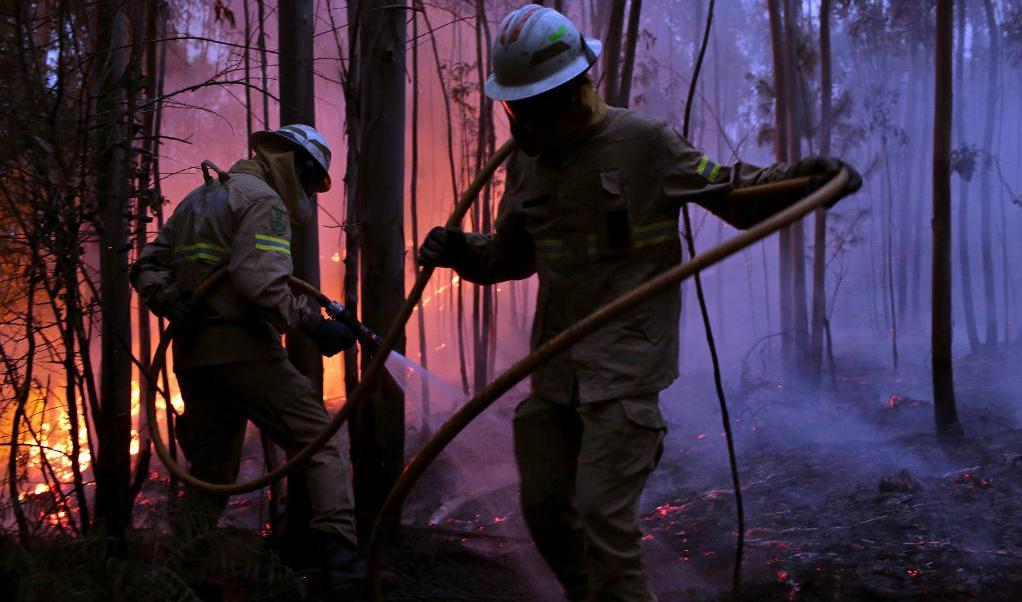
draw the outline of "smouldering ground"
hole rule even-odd
[[[963,359],[956,374],[960,410],[967,438],[960,446],[944,449],[934,440],[925,365],[921,360],[892,373],[882,359],[855,360],[839,358],[842,377],[820,394],[799,393],[776,384],[768,372],[743,371],[743,376],[728,375],[747,516],[743,600],[1022,600],[1022,433],[1019,404],[1021,349],[1013,348],[993,357]],[[515,399],[509,398],[487,412],[423,479],[406,508],[404,537],[392,544],[385,561],[400,581],[387,600],[560,601],[559,588],[533,548],[519,513],[509,425]],[[734,501],[714,395],[706,374],[684,374],[662,399],[670,427],[664,457],[651,478],[642,502],[644,541],[653,587],[662,600],[724,600],[728,595],[736,534]],[[223,530],[201,546],[208,560],[195,564],[186,548],[170,546],[159,536],[163,480],[157,472],[140,499],[152,512],[140,514],[144,528],[137,533],[139,553],[121,567],[104,564],[88,543],[14,554],[0,542],[0,598],[4,598],[4,573],[30,571],[30,583],[45,593],[62,584],[78,589],[83,582],[102,592],[113,583],[141,592],[163,579],[213,600],[287,600],[300,591],[301,577],[280,566],[253,531],[266,514],[265,499],[257,495],[233,499],[228,521],[241,528]],[[246,474],[261,471],[257,453],[244,467]],[[421,438],[411,436],[408,450],[416,450]]]
[[[1005,380],[1020,359],[1018,349],[998,357],[966,359],[958,373],[960,410],[968,437],[959,447],[944,450],[932,435],[932,405],[916,397],[925,387],[925,369],[904,366],[896,376],[881,366],[864,364],[847,373],[825,401],[772,387],[763,376],[747,379],[745,389],[731,392],[736,415],[746,420],[738,435],[747,520],[743,600],[1022,600],[1022,431],[1018,427],[1014,382]],[[664,400],[671,427],[666,454],[643,499],[645,543],[653,584],[661,600],[715,600],[727,597],[736,537],[733,497],[711,391],[686,392],[706,399],[702,407]],[[391,557],[404,582],[393,600],[559,600],[558,590],[530,546],[515,503],[516,490],[513,483],[443,514],[441,528],[418,530]],[[459,538],[460,530],[474,533]]]

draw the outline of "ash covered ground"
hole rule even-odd
[[[836,387],[829,383],[819,396],[788,390],[748,365],[729,387],[747,515],[743,600],[1022,600],[1022,440],[1014,374],[1022,356],[1017,347],[993,357],[971,357],[960,363],[956,376],[960,412],[967,437],[959,446],[942,448],[933,434],[933,408],[927,397],[929,376],[922,361],[893,372],[883,358],[844,360]],[[389,600],[560,600],[558,588],[531,546],[519,513],[507,432],[513,400],[504,400],[448,460],[423,482],[404,519],[413,526],[387,559],[402,581]],[[736,534],[734,502],[722,432],[708,373],[685,374],[663,397],[670,428],[664,458],[649,482],[643,502],[645,545],[653,585],[661,600],[720,600],[728,597]],[[472,446],[487,441],[482,452]]]
[[[724,376],[734,425],[746,510],[746,538],[742,600],[1022,600],[1022,432],[1018,399],[1022,347],[1002,348],[996,356],[965,358],[956,365],[956,390],[966,439],[954,447],[942,447],[934,435],[927,364],[919,358],[893,372],[889,358],[869,354],[875,347],[866,345],[839,358],[836,384],[827,375],[818,395],[781,386],[777,375],[756,366],[771,364],[769,357],[745,361]],[[404,512],[405,531],[389,548],[385,563],[398,578],[398,586],[387,593],[387,600],[561,600],[560,589],[533,548],[518,508],[517,476],[512,457],[510,426],[514,405],[526,393],[520,389],[501,400],[469,428],[428,472],[413,492]],[[644,543],[653,587],[661,600],[728,600],[736,534],[735,506],[717,403],[708,371],[686,371],[663,396],[662,406],[670,427],[661,464],[651,477],[642,501]],[[268,506],[263,494],[234,497],[225,522],[249,533],[264,524]],[[253,436],[242,473],[254,475],[262,471],[258,438]],[[421,445],[422,436],[413,428],[406,445],[410,455]],[[155,472],[147,488],[164,488],[166,477]],[[262,599],[249,587],[241,587],[239,599]],[[926,358],[924,350],[907,349],[903,357]],[[155,506],[148,519],[158,524],[163,509]],[[156,490],[139,501],[161,499]]]

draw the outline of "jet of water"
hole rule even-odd
[[[431,429],[467,401],[467,397],[462,390],[426,368],[395,351],[391,351],[385,363],[386,368],[395,382],[405,392],[407,419],[408,424]]]

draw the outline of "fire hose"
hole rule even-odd
[[[231,484],[212,483],[193,476],[170,453],[159,431],[154,394],[146,396],[145,408],[150,437],[158,456],[170,473],[187,485],[215,494],[234,495],[257,490],[286,475],[322,448],[346,421],[353,407],[362,402],[369,390],[366,385],[375,381],[385,370],[385,361],[403,333],[405,325],[422,295],[434,270],[430,267],[423,267],[419,272],[415,282],[403,306],[381,342],[378,337],[372,340],[373,356],[360,382],[346,402],[331,419],[316,438],[278,467],[256,478]],[[514,149],[513,141],[509,141],[502,145],[483,167],[458,201],[446,224],[450,227],[458,227],[481,189]],[[173,324],[162,335],[146,376],[149,383],[157,383],[175,328]],[[310,284],[293,277],[288,280],[293,289],[311,297],[330,313],[345,310]],[[192,294],[193,301],[198,301],[226,276],[226,270],[222,268],[205,280]],[[346,319],[339,314],[330,317]]]
[[[374,599],[381,600],[380,573],[383,552],[391,527],[395,524],[405,498],[428,467],[451,441],[500,396],[554,356],[633,306],[654,296],[800,219],[813,210],[840,198],[848,181],[848,173],[843,169],[837,176],[798,202],[730,240],[666,272],[577,322],[512,366],[464,405],[442,426],[411,461],[391,490],[377,519],[370,543],[368,569]],[[192,487],[220,495],[233,495],[257,490],[284,476],[323,447],[344,423],[353,407],[364,399],[368,385],[381,375],[387,357],[394,347],[434,271],[433,267],[422,267],[404,305],[381,342],[374,334],[370,340],[372,347],[378,347],[359,385],[317,437],[280,466],[254,479],[230,484],[212,483],[192,476],[170,453],[159,431],[154,396],[146,396],[146,410],[149,433],[158,457],[175,477]],[[462,195],[447,222],[447,226],[457,227],[483,186],[514,149],[513,141],[507,141],[490,159]],[[726,196],[732,202],[768,196],[795,194],[807,188],[810,178],[804,177],[730,191]],[[291,277],[288,282],[295,290],[313,298],[336,319],[345,319],[336,303],[310,284]],[[175,329],[172,324],[161,338],[146,376],[150,383],[157,382]],[[226,269],[220,269],[195,290],[192,299],[198,301],[226,276]]]
[[[706,269],[802,218],[814,210],[837,201],[845,193],[849,178],[848,170],[842,169],[837,175],[799,201],[725,242],[661,274],[630,292],[620,296],[559,333],[496,378],[451,416],[411,460],[388,495],[374,525],[368,553],[368,569],[372,595],[375,601],[383,601],[380,579],[383,552],[392,529],[397,523],[404,500],[429,466],[455,437],[503,394],[553,357],[631,308],[664,292],[697,273]],[[730,202],[781,194],[797,194],[809,185],[809,177],[801,177],[758,186],[736,189],[725,195]]]

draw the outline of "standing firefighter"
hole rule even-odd
[[[741,162],[730,167],[714,162],[667,126],[633,111],[606,107],[586,73],[602,49],[598,40],[585,40],[570,21],[553,9],[530,5],[510,13],[501,24],[493,50],[494,72],[486,83],[486,94],[504,105],[518,149],[509,157],[506,188],[493,234],[466,233],[454,228],[433,228],[421,246],[420,263],[453,268],[464,278],[484,285],[538,274],[540,283],[531,343],[534,349],[597,308],[679,263],[681,256],[678,226],[679,205],[691,199],[736,227],[748,227],[794,200],[765,199],[735,206],[720,197],[730,189],[801,175],[833,176],[843,165],[837,160],[815,157],[791,167],[778,163],[764,170]],[[666,427],[658,405],[658,394],[677,377],[680,295],[677,289],[634,308],[533,373],[531,396],[518,406],[514,420],[514,440],[520,476],[523,512],[537,546],[572,600],[656,600],[648,588],[641,548],[637,506],[646,479],[660,459]]]
[[[332,356],[355,344],[355,336],[342,323],[323,318],[315,303],[292,292],[287,281],[293,270],[290,246],[293,225],[307,220],[311,210],[310,195],[329,190],[330,149],[318,131],[306,125],[288,125],[275,132],[256,132],[251,139],[256,158],[237,161],[227,173],[188,194],[132,267],[131,280],[150,310],[170,319],[177,332],[174,341],[174,366],[186,409],[177,422],[177,436],[196,478],[227,484],[237,479],[246,420],[250,420],[290,454],[310,443],[329,422],[318,388],[291,364],[281,343],[281,335],[297,330],[309,336],[325,356]],[[356,548],[348,468],[335,437],[303,465],[311,503],[311,548],[322,562],[322,587],[328,592],[348,590],[362,578]],[[178,536],[189,537],[213,528],[226,505],[227,498],[187,487],[173,524]],[[204,279],[221,266],[228,266],[229,281],[212,289],[198,308],[191,305],[191,294]]]

